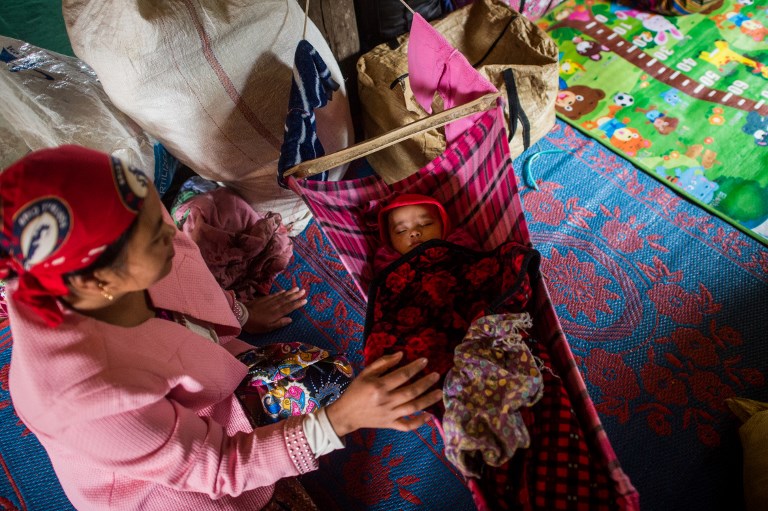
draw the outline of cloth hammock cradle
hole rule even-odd
[[[377,211],[394,196],[406,193],[428,194],[442,203],[457,226],[479,241],[483,250],[491,250],[508,241],[530,245],[530,237],[519,198],[507,138],[502,103],[499,99],[494,109],[446,125],[447,147],[443,153],[424,167],[403,180],[387,185],[378,174],[358,179],[327,182],[287,177],[287,185],[304,200],[341,259],[365,300],[373,275],[373,257],[379,242]],[[558,319],[543,279],[535,281],[529,311],[534,319],[533,335],[546,350],[546,358],[567,392],[575,419],[586,434],[590,457],[594,457],[607,469],[612,485],[613,508],[639,510],[639,496],[622,470],[579,372]],[[435,92],[441,93],[446,108],[469,102],[496,89],[484,78],[420,16],[414,15],[409,50],[409,77],[414,94],[428,112]],[[488,499],[482,495],[475,481],[468,481],[479,507],[488,507]],[[575,499],[567,509],[582,509]]]

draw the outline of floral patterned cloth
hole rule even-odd
[[[542,398],[533,406],[520,408],[519,412],[530,435],[530,447],[517,451],[510,461],[499,467],[485,465],[482,477],[476,481],[486,509],[497,511],[545,511],[558,510],[581,511],[613,511],[626,508],[617,495],[611,476],[612,467],[590,447],[595,431],[586,428],[573,411],[575,400],[569,395],[565,376],[556,369],[545,342],[530,338],[525,341],[534,357],[538,360],[544,387]]]
[[[298,342],[276,344],[255,348],[238,356],[239,360],[250,368],[248,374],[236,392],[246,408],[250,410],[255,425],[263,425],[280,421],[291,416],[308,414],[335,401],[353,380],[353,370],[347,359],[341,355],[333,355],[327,350]],[[254,398],[259,400],[262,410],[254,410],[253,403]]]
[[[518,448],[527,448],[530,443],[529,433],[518,410],[522,407],[530,407],[543,396],[543,380],[537,363],[523,339],[528,336],[524,330],[533,327],[529,313],[484,316],[472,323],[463,341],[455,350],[454,366],[447,374],[443,389],[446,411],[442,422],[446,457],[466,476],[480,477],[483,463],[497,467],[509,461]]]
[[[539,253],[528,246],[509,241],[489,252],[479,252],[442,240],[431,240],[418,246],[388,267],[373,280],[369,296],[366,322],[364,355],[366,365],[383,355],[399,351],[404,351],[402,365],[425,356],[429,361],[424,374],[435,371],[444,376],[453,365],[453,350],[462,340],[473,320],[486,315],[503,306],[507,312],[521,312],[532,295],[531,286],[538,273]],[[442,416],[442,407],[438,409],[433,411]]]

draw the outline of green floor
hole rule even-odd
[[[4,0],[0,9],[0,34],[27,42],[45,49],[72,56],[74,55],[67,35],[62,14],[61,1],[53,0]]]

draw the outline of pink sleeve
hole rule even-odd
[[[234,308],[234,303],[236,299],[236,297],[234,291],[228,290],[226,290],[222,288],[222,290],[224,294],[228,304],[231,310],[235,309]]]
[[[150,481],[182,491],[191,491],[204,493],[215,499],[227,495],[236,496],[247,490],[270,485],[282,478],[296,475],[316,469],[318,465],[304,435],[302,424],[303,417],[298,416],[269,426],[258,428],[252,433],[238,433],[232,436],[227,435],[220,424],[207,417],[201,417],[173,400],[163,399],[147,407],[75,425],[66,430],[62,444],[67,445],[96,465],[131,478]]]

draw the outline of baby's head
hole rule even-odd
[[[399,196],[379,211],[379,225],[382,242],[389,243],[399,254],[405,254],[421,243],[434,239],[443,239],[450,229],[450,223],[444,207],[435,199],[426,195],[414,194],[406,194]]]

